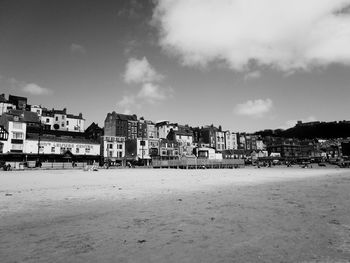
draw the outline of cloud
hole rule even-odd
[[[151,66],[146,57],[144,57],[140,60],[139,60],[135,58],[130,58],[127,63],[126,65],[126,69],[123,78],[124,76],[124,81],[128,84],[134,83],[137,84],[151,82],[156,82],[160,81],[164,78],[161,74],[157,73],[155,69]]]
[[[76,54],[85,54],[87,53],[86,48],[81,45],[73,43],[72,43],[70,47],[70,49],[71,53]]]
[[[51,93],[51,90],[41,87],[39,85],[32,83],[28,83],[30,84],[25,84],[22,88],[23,91],[32,95],[47,95]]]
[[[122,99],[121,100],[117,102],[117,107],[121,108],[123,110],[123,114],[131,114],[132,111],[131,110],[133,106],[134,104],[135,106],[135,96],[131,95],[124,95]]]
[[[286,122],[283,126],[279,127],[283,129],[288,129],[295,126],[297,123],[297,121],[308,122],[310,122],[317,121],[316,117],[312,116],[309,116],[309,117],[296,120],[290,120],[286,121]]]
[[[129,0],[125,2],[124,6],[119,9],[117,13],[117,16],[124,18],[126,17],[127,18],[134,19],[139,17],[139,13],[141,12],[144,7],[142,2],[135,0]]]
[[[138,97],[142,99],[144,99],[148,102],[152,104],[158,101],[162,101],[167,99],[167,98],[171,97],[172,89],[165,89],[155,84],[150,83],[147,83],[143,84],[141,89],[138,94]]]
[[[238,71],[247,71],[252,66],[267,66],[283,72],[289,72],[295,70],[309,70],[315,67],[322,67],[334,63],[350,65],[350,16],[349,12],[350,0],[247,0],[157,0],[153,15],[152,23],[159,31],[159,43],[164,50],[170,54],[180,58],[182,64],[190,66],[206,66],[212,62],[225,62],[229,68]]]
[[[256,70],[257,71],[252,71],[245,74],[244,76],[244,80],[246,81],[254,79],[260,78],[261,76],[262,75],[260,71]]]
[[[163,88],[160,84],[165,78],[162,74],[158,73],[154,68],[148,61],[146,57],[141,58],[143,59],[130,58],[126,64],[126,69],[123,75],[124,82],[128,84],[136,84],[136,91],[134,88],[132,94],[123,97],[122,100],[117,103],[118,106],[122,108],[127,112],[131,113],[131,108],[136,108],[140,109],[142,107],[146,104],[154,104],[165,100],[172,97],[174,91],[170,88]]]
[[[272,100],[268,98],[269,99],[263,100],[264,99],[250,100],[241,104],[237,104],[234,110],[235,114],[242,115],[254,117],[261,117],[272,109],[273,105],[273,104]]]

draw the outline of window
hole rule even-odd
[[[66,125],[69,125],[69,121],[66,121]]]
[[[46,123],[49,123],[50,121],[50,119],[48,118],[46,118]]]
[[[13,128],[16,129],[22,130],[22,123],[14,122],[13,124]]]
[[[55,120],[58,121],[58,116],[57,117],[56,115]]]
[[[12,134],[12,138],[15,139],[23,139],[23,133],[21,132],[13,132]]]
[[[90,153],[90,148],[85,148],[85,152],[88,153]]]
[[[55,147],[51,147],[51,153],[55,153]]]
[[[12,150],[23,150],[23,145],[21,144],[12,144]]]
[[[61,124],[61,127],[64,127],[65,125],[63,121]]]
[[[118,144],[117,147],[118,149],[122,149],[122,144]]]
[[[113,144],[108,144],[107,147],[109,149],[113,149]]]

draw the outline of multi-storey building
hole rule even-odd
[[[161,158],[170,159],[174,159],[179,158],[180,153],[179,144],[179,143],[175,141],[171,141],[166,139],[160,139],[160,149],[159,154]]]
[[[207,146],[211,148],[215,148],[216,142],[216,131],[220,130],[219,129],[212,125],[208,126],[205,126],[201,128],[200,133],[200,139],[202,146]]]
[[[122,162],[122,161],[125,156],[125,137],[111,136],[102,136],[103,145],[102,150],[103,148],[103,155],[105,162],[107,161],[118,162]]]
[[[223,152],[221,151],[225,150],[225,133],[221,131],[217,130],[215,133],[215,150],[218,152]]]
[[[39,123],[39,119],[35,113],[31,114],[31,112],[26,112],[18,110],[13,110],[8,113],[6,113],[0,116],[0,124],[4,131],[4,135],[9,134],[7,136],[7,140],[3,140],[2,153],[12,154],[13,153],[23,153],[24,151],[25,139],[26,141],[27,122],[32,123],[36,121]],[[36,119],[35,121],[35,116],[32,115],[36,115]]]
[[[180,151],[180,155],[192,155],[194,147],[193,132],[191,128],[187,125],[179,125],[178,128],[178,130],[174,132],[175,136],[175,140],[178,142]]]
[[[57,130],[61,131],[80,132],[84,132],[85,124],[85,120],[80,112],[79,115],[68,114],[66,107],[62,110],[54,110],[56,109],[49,110],[38,105],[32,105],[30,108],[31,111],[37,113],[43,126],[44,130]]]
[[[178,124],[176,123],[171,123],[168,121],[163,121],[161,122],[157,122],[155,126],[157,130],[157,137],[161,139],[166,139],[168,135],[171,130],[176,131],[178,131]]]
[[[15,109],[22,110],[26,110],[27,108],[27,98],[25,97],[16,96],[12,95],[9,95],[9,100],[8,98],[9,103],[13,104],[15,107]]]
[[[105,120],[104,125],[105,136],[115,136],[124,137],[127,139],[137,139],[138,135],[138,123],[137,116],[135,115],[131,115],[119,114],[114,111],[112,113],[108,113]]]
[[[12,103],[10,102],[6,99],[4,94],[1,94],[0,97],[0,115],[1,115],[8,112],[8,111],[16,108],[16,106]]]

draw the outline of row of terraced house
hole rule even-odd
[[[190,157],[213,159],[231,159],[277,157],[284,158],[306,156],[322,156],[321,150],[318,144],[311,140],[307,141],[300,141],[293,139],[263,137],[253,134],[232,132],[224,129],[220,126],[208,125],[200,127],[194,127],[168,121],[153,122],[136,116],[111,112],[106,115],[103,128],[94,123],[85,129],[85,120],[81,113],[75,115],[68,113],[66,108],[58,110],[37,105],[29,105],[25,97],[11,95],[7,98],[1,93],[0,98],[0,156],[3,161],[21,161],[40,160],[40,162],[95,162],[125,165],[128,162],[137,162],[144,165],[150,165],[154,159],[171,160],[186,157]],[[330,147],[329,156],[339,155],[339,149],[333,152]]]
[[[250,150],[265,150],[261,139],[253,135],[239,134],[211,125],[200,127],[193,127],[167,121],[156,122],[139,118],[135,115],[127,115],[114,112],[108,113],[105,119],[103,128],[94,123],[85,129],[85,120],[80,112],[76,115],[68,113],[66,108],[59,110],[38,105],[29,105],[26,97],[10,95],[6,98],[4,94],[0,94],[0,154],[2,160],[16,160],[21,161],[38,160],[42,162],[49,161],[93,161],[117,163],[125,163],[129,161],[138,161],[148,166],[153,158],[168,159],[175,159],[184,156],[201,156],[205,158],[240,158],[243,154],[234,151],[243,148]]]

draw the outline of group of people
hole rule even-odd
[[[5,163],[3,166],[3,170],[6,171],[10,171],[11,169],[11,165],[9,164],[6,165]]]

